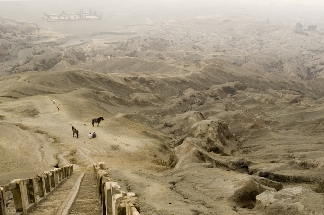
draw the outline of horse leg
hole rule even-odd
[[[78,138],[78,130],[76,133],[76,137]]]

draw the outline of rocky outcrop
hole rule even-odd
[[[200,112],[196,111],[188,111],[186,112],[181,114],[177,114],[177,115],[171,118],[166,120],[163,125],[163,129],[165,129],[167,133],[169,133],[173,134],[177,136],[183,136],[184,133],[188,133],[187,132],[193,125],[194,124],[202,120],[205,120],[205,116]]]
[[[323,215],[324,207],[324,200],[323,195],[313,192],[311,189],[300,186],[296,187],[286,188],[279,191],[272,191],[268,190],[256,196],[256,205],[255,209],[266,212],[264,213],[266,214],[272,215],[279,214],[309,215],[314,214]]]
[[[212,156],[214,154],[226,155],[230,155],[237,150],[237,145],[235,141],[235,138],[231,132],[230,132],[226,123],[222,121],[206,120],[202,120],[202,121],[195,123],[188,131],[186,135],[180,138],[174,142],[174,150],[169,160],[169,164],[173,167],[180,168],[178,167],[183,166],[189,163],[196,163],[209,161],[213,159]]]
[[[182,144],[186,138],[194,138],[197,145],[208,152],[213,152],[224,155],[229,155],[233,153],[237,148],[235,141],[234,143],[235,138],[228,128],[228,125],[224,122],[220,120],[216,121],[214,120],[203,120],[194,124],[193,124],[191,128],[187,131],[187,134],[183,137],[176,141],[176,146]]]
[[[236,93],[237,90],[244,90],[248,87],[243,84],[237,81],[235,82],[230,82],[220,85],[214,85],[207,91],[207,95],[215,99],[219,99],[224,98],[228,95],[232,95]]]
[[[255,207],[256,203],[256,197],[260,194],[266,191],[273,191],[280,190],[284,187],[281,183],[262,178],[258,177],[252,177],[252,178],[248,180],[241,184],[241,186],[237,188],[234,192],[233,197],[234,202],[240,207],[243,208],[247,208],[251,209]]]

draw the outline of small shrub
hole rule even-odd
[[[112,150],[119,150],[119,145],[115,144],[110,146]]]

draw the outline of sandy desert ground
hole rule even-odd
[[[0,75],[0,148],[0,184],[6,184],[15,178],[28,177],[52,168],[56,164],[63,165],[71,162],[79,169],[91,168],[92,164],[102,161],[106,163],[111,177],[128,190],[137,194],[141,213],[149,215],[192,214],[218,215],[255,214],[323,214],[324,208],[324,149],[323,133],[324,129],[323,87],[324,51],[322,47],[324,28],[319,23],[315,30],[307,28],[314,22],[303,22],[303,29],[297,29],[296,22],[260,19],[243,16],[221,16],[213,15],[180,20],[171,20],[159,23],[149,22],[124,27],[124,31],[99,32],[87,38],[80,38],[55,32],[40,26],[1,19]],[[91,126],[91,118],[104,116],[100,126]],[[72,137],[71,126],[77,127],[80,134],[79,138]],[[95,131],[98,137],[90,140],[87,134]]]

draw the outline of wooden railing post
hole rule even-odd
[[[37,181],[38,189],[38,194],[40,198],[44,197],[45,195],[46,190],[45,185],[45,180],[44,175],[42,176],[38,175],[36,181]]]
[[[24,180],[18,179],[16,179],[10,183],[10,187],[12,191],[16,212],[23,212],[23,214],[27,214],[26,201],[25,193],[26,193],[24,184]]]
[[[121,192],[114,194],[112,197],[112,215],[127,215],[123,213],[125,211],[121,211],[121,213],[119,213],[119,207],[120,203],[119,205],[120,200],[119,202],[120,198],[122,198],[124,196],[122,192]]]
[[[62,169],[62,177],[63,179],[67,178],[67,168],[65,165]]]
[[[48,172],[44,172],[45,189],[45,192],[48,193],[51,191],[51,182],[50,173]]]
[[[70,169],[69,174],[70,176],[73,172],[73,165],[70,165],[69,171]]]
[[[108,214],[113,214],[114,209],[112,208],[114,207],[113,196],[114,195],[120,192],[117,192],[119,191],[113,188],[117,186],[118,186],[117,182],[106,182],[106,186],[107,188],[106,192],[105,192],[107,196],[106,197],[106,201],[108,202],[106,202]]]
[[[98,189],[99,195],[101,199],[102,209],[102,215],[140,215],[139,210],[133,205],[136,201],[136,197],[134,193],[129,193],[123,192],[117,182],[113,182],[109,177],[105,163],[99,163],[99,165],[94,163],[93,166],[94,174],[96,178],[97,182]]]
[[[54,175],[55,184],[55,188],[59,183],[59,170],[57,169],[53,171]]]
[[[55,175],[55,171],[51,170],[50,173],[50,180],[51,188],[53,188],[53,190],[56,186]]]
[[[5,192],[3,188],[4,187],[0,187],[0,215],[6,215],[6,205]]]
[[[63,177],[63,169],[61,168],[58,170],[59,174],[59,179],[60,183],[64,178]]]
[[[32,178],[25,180],[27,192],[28,202],[30,204],[32,204],[36,202],[36,197],[35,193],[36,195],[35,184],[35,180]]]
[[[105,182],[103,191],[102,200],[102,205],[104,209],[105,207],[105,212],[101,214],[105,215],[107,214],[111,215],[113,210],[112,207],[112,187],[117,185],[117,182]]]

